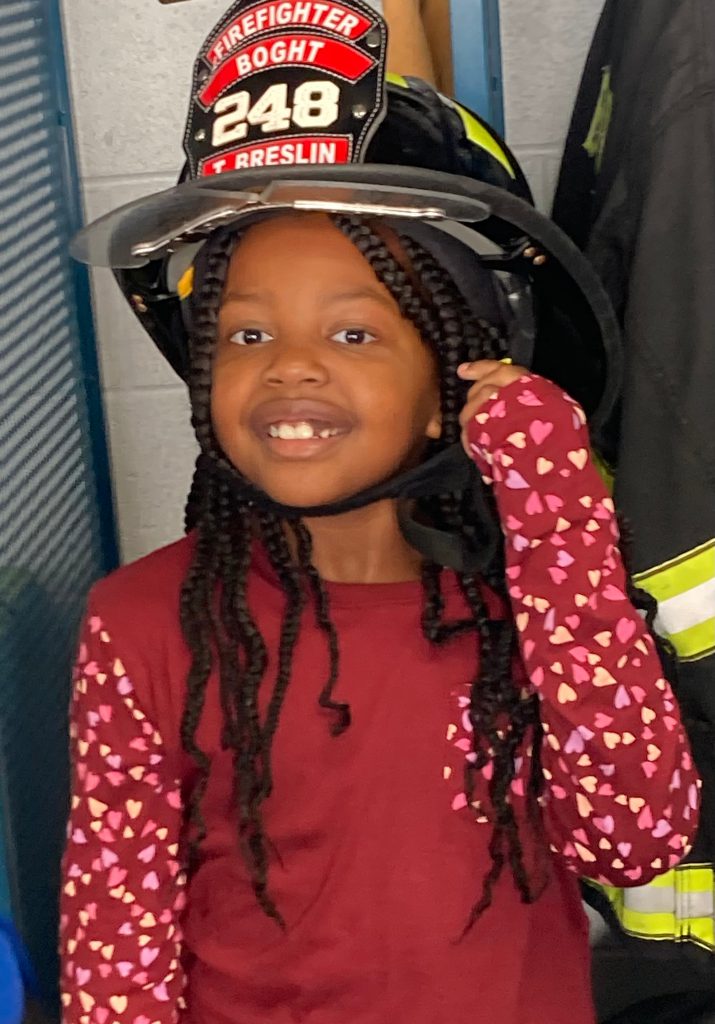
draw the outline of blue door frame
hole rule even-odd
[[[504,134],[504,119],[499,16],[499,0],[451,0],[451,13],[454,67],[455,98],[478,113],[502,135]]]
[[[3,417],[0,421],[0,835],[0,910],[13,918],[28,945],[48,1010],[57,1013],[57,900],[68,791],[67,725],[71,670],[80,616],[90,584],[119,563],[97,357],[87,271],[70,261],[67,243],[82,221],[78,175],[73,142],[59,0],[18,0],[0,7],[0,93],[3,99],[2,138],[10,142],[0,147],[3,187],[0,214],[5,281],[0,300],[0,352]]]

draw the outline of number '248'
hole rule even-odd
[[[249,125],[258,126],[266,133],[288,130],[292,124],[302,128],[326,128],[338,121],[339,111],[340,89],[335,83],[326,80],[302,82],[294,91],[292,107],[288,105],[288,86],[284,83],[271,85],[252,106],[250,93],[246,90],[224,96],[215,103],[214,112],[217,116],[213,124],[212,145],[217,148],[243,139],[248,135]]]

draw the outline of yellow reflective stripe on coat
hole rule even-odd
[[[659,602],[656,626],[660,632],[668,636],[680,658],[686,660],[697,660],[715,653],[715,538],[690,551],[684,553],[666,563],[639,574],[635,577],[636,584],[650,593]]]
[[[626,889],[620,889],[607,886],[597,886],[607,897],[625,932],[639,938],[664,941],[691,942],[709,950],[715,950],[715,877],[712,866],[702,864],[682,864],[674,869],[658,877],[647,885]]]

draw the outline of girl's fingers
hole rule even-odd
[[[457,373],[460,378],[464,380],[480,380],[504,367],[504,363],[494,360],[483,360],[474,362],[461,364],[457,369]]]
[[[475,381],[475,387],[490,385],[502,387],[521,378],[527,371],[521,367],[491,362],[487,363],[462,364],[458,369],[458,375],[463,381]]]
[[[465,429],[467,425],[485,403],[498,395],[498,390],[492,383],[488,382],[470,393],[469,399],[462,411],[459,418],[459,423]]]
[[[491,398],[495,397],[502,388],[519,379],[522,373],[512,373],[509,377],[496,374],[490,375],[477,382],[469,391],[465,405],[460,416],[460,421],[463,425],[478,411],[481,406]]]
[[[461,364],[456,371],[461,380],[474,382],[467,395],[466,402],[458,420],[462,429],[461,440],[467,454],[471,455],[467,438],[467,428],[470,422],[487,402],[497,397],[501,389],[522,378],[529,371],[522,367],[512,365],[510,359],[502,360],[484,360]]]

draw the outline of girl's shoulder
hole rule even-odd
[[[190,664],[190,653],[183,638],[180,619],[180,600],[182,584],[191,562],[196,538],[191,534],[114,571],[93,586],[88,596],[80,641],[78,665],[81,670],[83,658],[107,678],[119,677],[118,687],[112,698],[122,705],[126,692],[131,692],[133,714],[140,713],[149,720],[168,744],[168,749],[175,750],[179,731],[186,677]],[[107,703],[109,694],[103,690],[100,697]]]
[[[87,599],[87,615],[99,617],[116,634],[126,639],[140,640],[149,633],[156,639],[159,633],[170,633],[179,630],[179,603],[182,584],[192,560],[195,544],[195,534],[191,533],[115,570],[94,584]]]

